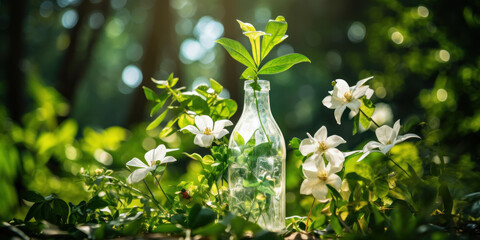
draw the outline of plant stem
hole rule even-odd
[[[154,174],[154,177],[159,187],[169,203],[172,204],[171,200],[169,198],[163,189],[160,183],[160,182]],[[163,177],[163,172],[162,175]]]
[[[395,162],[392,158],[388,157],[389,160],[391,161],[398,167],[399,167],[409,178],[410,176],[406,170],[402,168],[399,164]]]
[[[220,189],[219,189],[217,181],[215,179],[215,183],[217,190],[217,195],[219,196],[220,200],[220,204],[223,205],[223,200],[220,193]]]
[[[267,134],[262,122],[259,111],[258,101],[256,93],[256,91],[254,88],[253,91],[255,100],[256,108],[259,121],[263,131],[264,131],[265,135],[267,138],[268,142],[272,142],[271,141],[269,137],[268,134]]]
[[[152,196],[152,200],[157,207],[163,211],[165,212],[163,213],[167,213],[167,211],[162,207],[161,207],[159,203],[154,196],[153,192],[151,190],[145,180],[143,180],[144,183],[147,189],[151,195]]]
[[[359,109],[362,114],[370,121],[374,123],[374,126],[375,124],[378,129],[380,127],[379,124],[376,123],[372,118],[368,116],[360,109]]]
[[[308,227],[309,219],[310,219],[313,208],[316,201],[315,197],[314,199],[313,197],[313,201],[310,209],[309,214],[307,218],[306,224],[305,231],[308,232]]]

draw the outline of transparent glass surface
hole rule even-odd
[[[250,220],[271,231],[279,231],[285,228],[285,168],[286,150],[284,138],[271,113],[269,99],[269,81],[257,80],[262,90],[254,92],[250,85],[253,81],[245,81],[245,95],[243,112],[231,135],[229,147],[232,151],[232,163],[229,168],[228,175],[230,195],[229,202],[230,210]]]

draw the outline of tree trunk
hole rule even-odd
[[[144,47],[144,55],[140,67],[143,76],[142,85],[153,89],[155,86],[151,79],[157,71],[160,65],[161,58],[170,55],[169,57],[178,58],[177,52],[174,54],[168,54],[169,51],[174,52],[170,49],[175,49],[175,45],[173,40],[174,36],[172,30],[172,18],[173,18],[169,4],[169,1],[155,1],[155,4],[149,15],[153,17],[150,27],[146,32],[146,35]],[[142,87],[139,87],[134,91],[132,103],[130,107],[130,113],[127,120],[127,125],[130,126],[134,125],[144,120],[146,116],[146,108],[147,102]]]
[[[24,28],[24,23],[26,15],[27,1],[25,0],[18,0],[14,2],[10,1],[6,3],[9,8],[10,22],[8,29],[8,42],[9,46],[7,51],[6,76],[6,89],[7,87],[6,96],[6,103],[9,114],[12,120],[18,123],[21,123],[21,118],[25,110],[25,98],[24,93],[25,87],[24,74],[21,68],[22,60],[24,52],[24,38],[23,34]]]
[[[234,100],[238,103],[239,107],[239,111],[235,114],[233,120],[238,119],[241,113],[240,107],[242,106],[243,95],[241,93],[239,86],[241,85],[239,79],[240,75],[238,62],[231,58],[225,50],[225,58],[223,68],[224,70],[223,75],[224,77],[223,82],[226,88],[230,93],[230,98]],[[237,0],[231,0],[229,1],[223,1],[225,13],[223,20],[223,23],[225,31],[225,36],[234,39],[238,39],[240,30],[236,21],[234,20],[238,17],[237,8]]]

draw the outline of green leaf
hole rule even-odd
[[[295,137],[291,139],[289,143],[290,146],[295,149],[298,149],[301,142],[302,141],[298,138]]]
[[[248,67],[248,68],[244,70],[244,71],[241,75],[240,79],[254,80],[258,78],[257,74],[253,68]]]
[[[41,195],[33,191],[27,191],[22,194],[22,199],[23,199],[30,202],[34,202],[36,203],[45,201],[44,197]]]
[[[337,235],[341,235],[342,233],[342,227],[336,215],[331,215],[330,218],[330,225]]]
[[[259,82],[255,81],[251,83],[250,86],[251,86],[253,90],[257,91],[261,91],[261,86],[257,83]]]
[[[257,224],[250,222],[246,220],[241,217],[236,216],[236,217],[232,219],[230,223],[231,229],[232,232],[236,235],[237,239],[239,239],[248,231],[255,233],[261,230],[263,228],[260,228]]]
[[[52,201],[52,206],[55,213],[55,215],[60,216],[61,219],[63,223],[66,223],[67,221],[70,210],[70,209],[67,203],[64,201],[60,199],[57,198]]]
[[[174,132],[174,129],[171,127],[165,127],[165,129],[164,127],[160,133],[159,132],[159,137],[162,138],[169,136]]]
[[[214,156],[209,155],[205,155],[202,159],[202,161],[201,162],[206,165],[212,165],[215,161],[213,157]]]
[[[194,235],[211,236],[217,236],[225,231],[226,227],[226,226],[220,223],[212,223],[210,224],[205,226],[197,229],[194,231],[193,232]]]
[[[161,114],[153,121],[147,126],[146,130],[151,130],[157,127],[165,118],[168,112],[168,109],[167,109]]]
[[[253,58],[251,56],[245,48],[240,42],[230,39],[226,38],[222,38],[216,41],[216,42],[220,44],[225,48],[232,58],[243,64],[248,67],[255,69],[256,69]]]
[[[38,217],[42,208],[42,205],[45,203],[43,202],[38,202],[31,206],[25,217],[24,221],[27,222],[34,217],[35,217],[37,221],[41,219],[37,219]]]
[[[373,183],[375,184],[373,189],[374,193],[377,197],[382,198],[388,195],[389,189],[389,187],[388,182],[383,179],[378,179]]]
[[[442,184],[439,189],[439,192],[442,198],[444,209],[444,213],[448,215],[451,215],[453,206],[453,200],[447,185],[443,184]]]
[[[235,142],[238,146],[242,146],[245,145],[245,141],[244,139],[239,132],[234,132],[233,134],[233,138]]]
[[[360,114],[358,114],[354,117],[353,126],[352,135],[354,135],[358,132],[359,124],[359,119],[361,114],[362,116],[361,112]]]
[[[194,123],[194,117],[191,116],[187,114],[181,114],[178,120],[178,124],[179,128],[183,128],[189,125],[193,125]]]
[[[179,79],[180,78],[174,78],[174,77],[172,72],[167,80],[168,84],[170,87],[174,87],[177,83]]]
[[[341,195],[339,193],[335,188],[328,184],[326,185],[332,194],[333,195],[334,195],[336,199],[342,199]]]
[[[261,230],[253,235],[253,240],[279,240],[283,239],[281,236],[274,232],[271,232],[267,230]]]
[[[88,201],[86,208],[92,210],[100,209],[105,207],[109,205],[109,203],[101,198],[97,196],[94,196],[93,198]]]
[[[291,53],[293,54],[288,54],[271,60],[264,65],[263,66],[258,73],[259,75],[262,74],[274,74],[282,72],[287,70],[293,66],[294,65],[303,62],[311,62],[308,58],[301,54],[295,53]]]
[[[196,153],[189,154],[184,152],[183,154],[187,156],[192,159],[196,160],[200,162],[202,162],[202,158],[203,159],[200,154]]]
[[[224,87],[212,78],[210,78],[210,84],[212,89],[218,94],[220,94],[222,92],[223,88]]]
[[[157,97],[156,93],[154,91],[147,87],[143,86],[142,87],[144,91],[145,97],[146,95],[147,100],[151,101],[155,101]]]
[[[287,30],[288,26],[287,22],[285,20],[282,16],[278,16],[276,20],[270,20],[267,24],[265,30],[265,32],[270,34],[272,35],[267,35],[263,37],[261,49],[261,60],[263,60],[273,48],[276,45],[283,41],[287,37],[285,34]]]
[[[196,204],[191,210],[189,216],[189,226],[191,229],[195,229],[209,224],[215,221],[216,217],[216,213],[211,209],[209,208],[201,207],[200,205]]]
[[[375,108],[372,101],[364,97],[363,96],[361,100],[362,102],[362,106],[361,104],[360,110],[364,112],[362,113],[361,112],[357,114],[361,116],[359,116],[359,121],[362,126],[366,129],[368,129],[370,125],[371,121],[370,119],[372,116],[374,112]],[[363,113],[365,113],[368,117],[367,118]]]
[[[218,101],[215,107],[212,109],[214,114],[217,115],[218,115],[218,119],[228,119],[234,115],[237,110],[238,107],[235,101],[231,99],[223,99],[219,101]]]

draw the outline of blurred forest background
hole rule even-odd
[[[454,1],[432,0],[421,1],[375,0],[364,1],[346,0],[255,0],[138,0],[2,0],[0,4],[0,185],[0,220],[24,216],[26,210],[18,196],[28,188],[44,195],[54,193],[67,201],[78,202],[88,197],[83,184],[76,176],[83,169],[109,168],[126,176],[125,163],[133,157],[142,157],[144,152],[163,142],[186,151],[194,148],[191,136],[174,134],[166,139],[158,139],[158,130],[144,131],[150,119],[149,110],[141,85],[154,87],[149,78],[165,79],[172,71],[189,90],[212,77],[226,87],[223,96],[233,98],[240,105],[234,121],[241,115],[243,84],[239,77],[243,67],[231,59],[214,41],[222,36],[246,41],[235,20],[240,19],[263,29],[268,20],[283,14],[289,25],[288,38],[272,55],[283,55],[294,51],[308,56],[313,63],[296,65],[290,71],[271,77],[271,103],[272,111],[287,141],[293,137],[304,138],[307,131],[312,133],[325,124],[330,133],[343,136],[349,143],[339,148],[345,151],[360,148],[367,137],[375,137],[371,130],[351,137],[352,128],[345,115],[342,126],[336,124],[332,111],[324,107],[321,102],[331,88],[331,80],[342,78],[353,84],[359,79],[373,75],[370,85],[375,91],[374,99],[377,109],[373,118],[381,124],[391,124],[398,119],[424,138],[420,145],[406,145],[413,157],[451,166],[454,196],[461,196],[479,189],[480,71],[480,1]],[[165,176],[173,189],[179,179],[193,178],[183,175],[186,169],[199,168],[198,163],[191,163],[179,152],[175,155],[179,160]],[[289,171],[287,178],[287,202],[293,203],[303,198],[298,194],[301,178],[300,172]],[[287,204],[287,215],[306,215],[305,210],[297,204]],[[287,160],[289,167],[299,168],[299,162]]]

